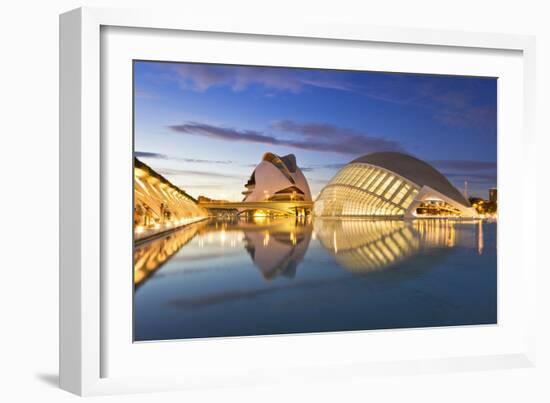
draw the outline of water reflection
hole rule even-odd
[[[270,280],[278,276],[294,278],[299,264],[304,260],[312,239],[317,241],[328,252],[341,268],[354,273],[366,273],[390,268],[430,249],[449,249],[457,247],[473,248],[481,255],[484,249],[483,226],[482,221],[417,220],[411,222],[399,220],[327,219],[273,219],[263,217],[246,220],[235,218],[220,220],[212,219],[190,225],[167,236],[136,246],[134,253],[134,284],[139,285],[195,237],[198,249],[214,246],[221,250],[222,255],[230,256],[227,248],[245,250],[264,279]],[[205,250],[207,258],[215,253],[211,248]]]
[[[311,239],[312,229],[311,221],[304,218],[274,219],[267,217],[256,217],[249,219],[242,219],[234,218],[221,221],[213,220],[201,230],[201,239],[198,244],[205,246],[202,237],[212,244],[215,238],[215,234],[219,232],[221,241],[230,240],[230,246],[235,247],[238,243],[243,245],[255,265],[260,271],[263,277],[268,280],[280,275],[291,278],[295,276],[297,266],[304,257]]]
[[[439,248],[468,247],[472,245],[472,231],[456,231],[456,225],[464,226],[471,223],[460,222],[449,220],[416,220],[412,222],[397,220],[359,220],[355,219],[343,220],[324,219],[315,221],[314,226],[315,232],[322,245],[332,254],[337,262],[344,268],[352,272],[365,273],[389,268],[414,256],[422,249]],[[483,245],[483,235],[481,223],[479,226],[479,245]],[[482,253],[482,246],[477,250]]]
[[[410,256],[419,248],[419,239],[413,227],[403,221],[392,220],[380,221],[354,220],[316,220],[315,225],[315,232],[322,245],[333,254],[338,263],[343,267],[353,272],[365,272],[383,269]]]
[[[309,224],[290,221],[285,224],[259,230],[250,230],[244,231],[245,247],[256,267],[259,268],[264,278],[269,280],[279,275],[292,278],[295,276],[297,265],[302,261],[310,243],[312,231],[312,226]]]
[[[192,239],[202,227],[206,226],[206,221],[191,224],[164,237],[146,242],[138,243],[134,249],[134,284],[138,286],[165,263],[169,259]]]
[[[326,219],[318,220],[272,219],[264,217],[253,220],[208,220],[188,226],[165,237],[139,244],[135,249],[135,280],[138,291],[134,295],[134,333],[136,341],[231,336],[442,326],[495,323],[497,310],[496,263],[496,224],[476,221],[420,220],[411,222],[395,220]]]

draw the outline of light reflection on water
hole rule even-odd
[[[191,224],[180,230],[163,237],[147,242],[138,245],[134,250],[134,284],[139,285],[143,282],[177,252],[197,235],[198,230],[207,223],[203,221],[197,223]]]
[[[190,225],[167,236],[136,246],[134,253],[135,309],[135,340],[148,340],[245,335],[489,323],[496,322],[496,224],[478,221],[420,220],[409,222],[397,220],[331,219],[264,219],[258,220],[207,220]]]

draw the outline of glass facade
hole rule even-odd
[[[416,196],[419,190],[417,186],[386,170],[363,163],[352,163],[342,168],[322,191],[315,203],[314,212],[315,216],[403,216],[405,212]]]

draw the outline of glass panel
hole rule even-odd
[[[401,201],[405,195],[409,192],[410,188],[411,187],[407,184],[405,184],[399,191],[393,199],[393,203],[398,204],[400,204]]]
[[[361,188],[364,188],[364,185],[373,172],[373,169],[369,167],[368,166],[362,175],[361,180],[358,184],[357,186]]]
[[[391,200],[391,197],[402,183],[403,183],[400,179],[396,177],[395,180],[391,186],[388,190],[384,195],[385,198],[389,200]]]
[[[368,188],[369,192],[373,192],[373,190],[377,188],[380,183],[384,178],[386,175],[386,173],[382,172],[377,176],[376,180],[373,181]]]
[[[324,189],[317,200],[315,206],[315,214],[321,216],[337,216],[342,215],[355,216],[384,215],[382,216],[403,215],[403,210],[393,205],[386,200],[369,193],[356,188],[351,188],[347,186],[333,185]]]
[[[367,181],[366,181],[362,187],[365,191],[376,178],[379,174],[381,172],[373,168],[373,170]]]
[[[403,202],[401,204],[405,209],[408,208],[416,196],[418,192],[414,188],[407,196]]]
[[[393,176],[388,174],[388,176],[381,186],[379,186],[375,193],[378,195],[382,195],[394,178]]]

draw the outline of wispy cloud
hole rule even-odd
[[[134,156],[142,158],[158,159],[165,160],[173,160],[186,162],[193,163],[220,164],[231,164],[234,162],[230,160],[213,160],[205,159],[187,158],[181,157],[171,156],[164,154],[152,152],[135,151]]]
[[[497,163],[491,161],[469,160],[434,160],[429,162],[440,171],[452,182],[453,182],[460,187],[465,180],[472,184],[477,184],[487,186],[492,186],[496,185],[497,179]]]
[[[148,99],[153,99],[157,97],[152,93],[148,91],[141,89],[135,89],[134,93],[135,97],[139,98]]]
[[[174,78],[182,89],[199,92],[203,92],[215,87],[227,86],[236,92],[243,91],[255,85],[273,91],[283,91],[298,94],[307,87],[313,87],[343,91],[355,91],[354,86],[344,80],[336,80],[320,70],[294,69],[271,67],[237,66],[199,64],[184,63],[175,65],[161,65],[165,69],[170,69]],[[270,96],[274,95],[271,91]]]
[[[497,178],[497,174],[470,173],[444,173],[450,180],[458,180],[462,181],[467,180],[468,182],[472,182],[484,184],[496,184]]]
[[[238,141],[291,147],[306,150],[356,155],[379,151],[401,151],[402,147],[398,142],[360,132],[350,129],[340,127],[326,123],[302,123],[286,120],[273,123],[271,127],[275,130],[287,134],[291,134],[296,138],[292,139],[284,138],[253,130],[240,130],[232,128],[221,127],[197,122],[191,122],[168,126],[171,130],[183,134],[201,136],[216,139],[231,141]]]
[[[196,176],[212,178],[223,178],[242,179],[243,177],[242,175],[230,174],[215,172],[206,171],[190,170],[185,170],[166,168],[159,168],[155,170],[160,174],[168,176]]]
[[[358,92],[359,90],[356,86],[352,84],[345,81],[338,81],[333,79],[329,79],[326,77],[320,76],[320,77],[309,79],[301,79],[300,82],[301,84],[319,88],[336,90],[343,91],[354,92]]]
[[[328,178],[308,178],[308,182],[311,184],[313,183],[318,184],[322,186],[328,184],[331,179],[331,177],[326,177]]]
[[[409,75],[399,74],[384,74],[366,85],[352,88],[354,91],[375,100],[422,109],[430,113],[433,120],[446,126],[455,127],[474,127],[485,129],[496,126],[496,109],[493,103],[479,98],[479,93],[476,88],[472,86],[472,81],[465,81],[460,88],[449,89],[449,77],[426,76],[422,77],[416,77],[412,81]],[[460,80],[459,76],[453,80]]]
[[[418,90],[422,97],[416,102],[420,106],[432,110],[432,116],[435,121],[446,126],[455,127],[465,127],[485,129],[496,127],[496,106],[492,103],[487,103],[480,99],[476,88],[472,86],[472,82],[458,89],[448,89],[445,84],[448,79],[442,78],[443,82],[437,79],[431,79],[425,82]]]
[[[272,123],[271,128],[284,132],[297,134],[303,136],[307,143],[310,142],[314,144],[318,142],[321,146],[326,151],[333,151],[349,154],[361,154],[380,151],[403,151],[403,147],[396,141],[377,136],[347,128],[340,127],[332,124],[314,122],[302,123],[290,120],[283,120]]]
[[[281,91],[296,94],[300,93],[307,88],[315,88],[356,93],[363,95],[372,99],[395,104],[408,104],[421,98],[424,86],[420,84],[416,85],[414,90],[403,92],[408,87],[401,85],[402,75],[389,73],[378,73],[383,79],[359,85],[353,77],[347,76],[351,72],[343,72],[335,74],[333,70],[280,68],[274,67],[225,65],[194,64],[185,63],[176,65],[162,66],[171,69],[171,73],[182,89],[199,92],[203,92],[215,87],[227,86],[236,92],[244,91],[254,86],[258,86],[270,91],[265,96],[272,97],[276,96],[273,91]]]
[[[336,170],[340,169],[347,164],[343,163],[333,163],[331,164],[317,164],[301,167],[302,171],[307,172],[309,172],[319,170]]]
[[[462,127],[478,127],[484,129],[492,127],[496,128],[496,109],[491,106],[469,106],[461,108],[442,108],[434,113],[434,119],[447,126]]]
[[[149,158],[156,159],[165,159],[168,157],[164,154],[162,154],[153,152],[135,151],[134,154],[135,157]]]
[[[496,122],[496,112],[492,103],[485,103],[477,97],[478,92],[471,80],[465,79],[463,87],[449,89],[449,77],[427,75],[423,76],[397,73],[337,71],[318,69],[287,68],[256,66],[224,65],[193,63],[157,63],[156,67],[162,72],[154,76],[177,82],[178,86],[185,91],[204,92],[216,87],[227,87],[236,93],[255,87],[264,88],[266,97],[275,97],[278,92],[298,94],[307,89],[320,89],[349,92],[367,97],[375,101],[425,109],[433,120],[445,126],[460,127],[479,127],[483,129],[494,126]],[[139,97],[151,97],[147,92],[139,90],[135,93]]]
[[[497,166],[496,162],[487,161],[469,160],[433,160],[429,162],[440,170],[448,170],[469,171],[492,170],[496,170]]]

